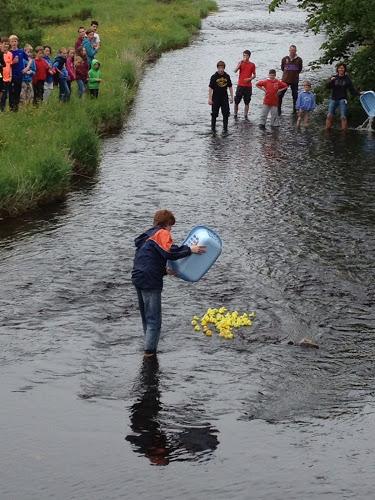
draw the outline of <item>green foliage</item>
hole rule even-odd
[[[314,61],[313,65],[328,63],[341,60],[348,61],[352,75],[355,75],[356,83],[366,89],[375,88],[375,0],[297,0],[297,5],[308,13],[308,28],[315,33],[325,32],[328,37],[321,47],[324,52],[318,61]],[[268,10],[273,11],[288,0],[272,0]]]
[[[59,104],[56,89],[48,102],[37,108],[20,109],[18,113],[2,113],[0,123],[0,212],[1,216],[20,213],[43,201],[49,201],[67,191],[74,170],[87,175],[93,173],[99,164],[99,137],[103,134],[120,130],[135,95],[143,63],[164,50],[178,47],[187,43],[193,33],[200,27],[200,18],[216,5],[210,0],[172,0],[165,2],[154,0],[76,0],[68,2],[64,0],[35,0],[28,2],[21,0],[0,0],[1,28],[7,27],[5,35],[27,33],[52,20],[54,24],[45,29],[42,40],[56,51],[59,47],[72,45],[76,38],[78,25],[88,26],[87,18],[92,16],[100,22],[100,34],[103,42],[99,55],[103,77],[99,99],[92,100],[87,96],[80,100],[77,96],[76,86],[72,84],[73,94],[70,104]],[[21,44],[32,42],[36,43],[37,35],[37,31],[34,37],[22,36]],[[60,23],[68,18],[70,22]],[[27,11],[28,21],[24,16]]]

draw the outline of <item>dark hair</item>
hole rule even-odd
[[[85,30],[85,27],[84,26],[80,26],[77,31],[79,32],[81,29]]]
[[[159,210],[155,213],[154,218],[154,226],[159,226],[163,227],[168,226],[173,226],[175,223],[175,218],[172,212],[168,210]]]
[[[276,70],[274,69],[270,69],[269,72],[269,74],[275,74],[276,76]]]
[[[90,29],[86,30],[86,35],[91,34],[89,33],[94,33],[94,30],[93,29]]]
[[[346,73],[347,71],[347,65],[345,63],[341,62],[336,65],[336,70],[338,70],[338,68],[342,66],[342,68],[343,66]]]
[[[296,49],[297,49],[296,45],[293,44],[291,45],[290,46],[291,49],[292,47]]]
[[[94,20],[91,21],[91,26],[94,25],[99,26],[99,25],[98,21]]]
[[[52,54],[52,50],[51,46],[47,45],[46,44],[43,48],[44,51],[47,47],[49,49],[51,54]]]
[[[250,58],[251,55],[251,52],[249,50],[245,50],[244,49],[243,54],[247,54]]]
[[[225,68],[226,66],[224,61],[221,60],[217,62],[217,67],[218,67],[220,66]]]

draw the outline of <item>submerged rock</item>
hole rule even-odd
[[[290,341],[289,340],[288,345],[295,345],[303,347],[310,348],[319,349],[319,345],[315,342],[312,340],[308,338],[304,338],[297,342]]]

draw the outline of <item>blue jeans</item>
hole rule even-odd
[[[347,105],[347,100],[345,99],[336,100],[330,99],[329,101],[328,110],[328,114],[333,115],[335,115],[336,109],[339,108],[340,112],[340,117],[342,118],[346,118],[348,106]]]
[[[157,289],[142,289],[136,288],[138,296],[139,306],[145,338],[145,351],[156,352],[159,340],[161,327],[161,290]]]
[[[59,81],[59,99],[61,102],[65,102],[69,101],[70,97],[70,90],[66,79],[62,78],[60,78]]]
[[[79,95],[80,99],[85,92],[86,90],[85,84],[83,80],[76,80],[78,87],[78,97]]]

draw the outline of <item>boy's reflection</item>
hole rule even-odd
[[[181,427],[181,431],[176,431],[168,436],[163,430],[160,421],[159,413],[163,408],[160,398],[159,381],[159,366],[158,361],[156,357],[149,359],[144,359],[140,374],[140,395],[138,401],[131,406],[131,428],[133,433],[125,437],[134,447],[134,451],[145,455],[153,465],[168,465],[173,454],[175,460],[184,460],[179,456],[183,450],[192,455],[200,454],[216,449],[219,442],[216,435],[217,431],[207,424],[197,427]],[[195,415],[189,412],[188,418]]]

